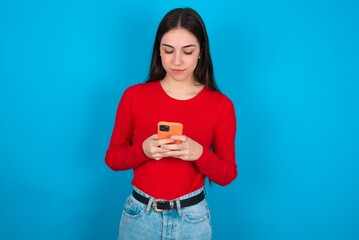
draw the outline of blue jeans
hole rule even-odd
[[[151,206],[154,198],[135,188],[135,191],[144,196],[150,198],[148,205],[145,205],[135,199],[132,194],[128,197],[123,210],[120,223],[119,232],[119,240],[172,240],[176,239],[183,240],[189,239],[202,240],[208,240],[212,238],[212,229],[210,221],[210,213],[206,199],[192,206],[181,208],[179,204],[179,200],[185,199],[196,195],[205,189],[202,188],[176,199],[177,209],[172,210],[168,210],[164,212],[155,212]]]

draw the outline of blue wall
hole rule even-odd
[[[359,239],[359,73],[359,3],[353,0],[311,1],[263,1],[259,0],[231,1],[128,1],[49,1],[1,0],[0,8],[0,239],[115,239],[122,206],[131,188],[130,183],[132,172],[112,172],[104,163],[104,157],[112,130],[117,104],[125,88],[146,79],[154,36],[157,25],[164,14],[174,7],[191,6],[200,12],[208,27],[216,76],[220,89],[234,101],[238,118],[237,147],[238,177],[231,185],[224,188],[215,185],[208,189],[208,200],[211,204],[215,239],[271,240],[310,239]]]

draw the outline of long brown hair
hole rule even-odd
[[[213,90],[219,91],[214,78],[213,67],[210,52],[208,36],[204,22],[198,13],[194,10],[190,8],[176,8],[167,13],[161,21],[158,27],[154,43],[149,76],[147,82],[152,82],[160,80],[164,78],[166,74],[165,70],[162,65],[160,55],[160,43],[164,34],[175,28],[184,28],[193,34],[197,39],[200,45],[200,58],[194,72],[194,76],[195,80]]]

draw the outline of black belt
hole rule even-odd
[[[176,201],[170,201],[158,199],[154,199],[152,203],[152,206],[155,212],[163,212],[167,210],[176,209],[177,207]],[[204,191],[202,191],[202,192],[195,196],[185,199],[179,201],[180,203],[181,208],[186,207],[188,207],[196,204],[202,201],[205,197]],[[141,195],[134,190],[133,190],[132,194],[135,199],[142,203],[146,205],[148,205],[150,198],[144,197],[146,196]]]

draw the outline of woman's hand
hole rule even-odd
[[[161,154],[162,157],[169,157],[178,158],[187,161],[194,161],[198,159],[202,155],[203,151],[203,146],[197,142],[188,137],[183,135],[181,136],[174,135],[169,139],[173,141],[165,144],[160,144],[160,148],[164,150]],[[179,144],[174,143],[175,139],[181,141],[181,143]]]
[[[157,134],[154,134],[146,139],[143,143],[142,146],[144,153],[147,157],[157,160],[159,160],[166,156],[168,156],[164,154],[168,152],[171,151],[164,148],[161,147],[162,145],[169,144],[173,143],[175,140],[171,139],[166,139],[158,140],[158,138]]]

